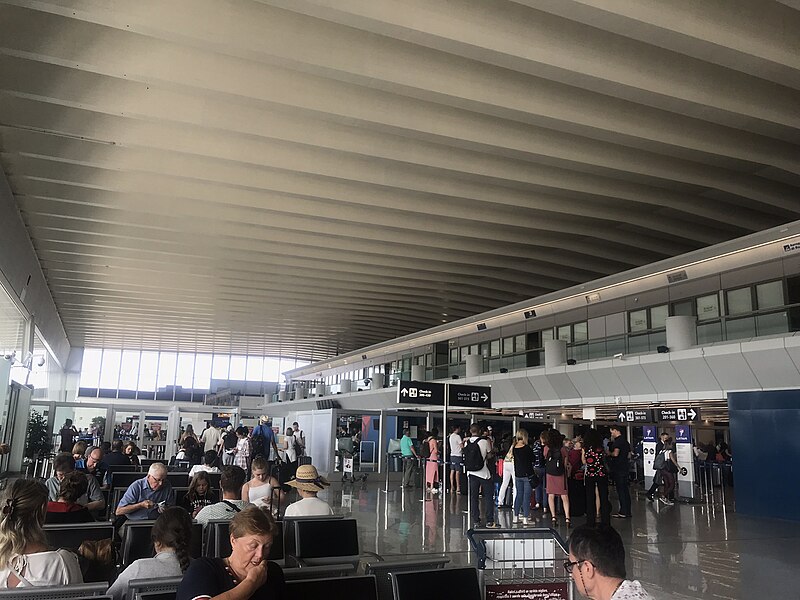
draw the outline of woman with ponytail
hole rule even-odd
[[[181,576],[188,569],[190,560],[188,543],[192,535],[192,520],[190,516],[182,507],[172,507],[165,510],[154,523],[151,536],[156,554],[154,558],[139,559],[135,561],[122,572],[106,593],[115,600],[126,600],[130,580],[145,579]]]
[[[48,493],[46,486],[41,481],[30,479],[17,479],[7,488],[0,504],[0,588],[67,585],[83,582],[81,572],[76,555],[66,550],[49,551],[43,526],[47,509]]]

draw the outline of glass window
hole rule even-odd
[[[460,348],[459,358],[459,362],[464,362],[469,354],[469,348],[470,347],[466,346]]]
[[[632,332],[644,331],[648,329],[647,318],[647,312],[646,308],[641,310],[633,311],[629,312],[629,331]]]
[[[476,344],[472,344],[474,345],[469,346],[469,354],[473,355],[478,354],[479,354],[479,346]]]
[[[229,376],[230,380],[239,381],[245,380],[246,376],[246,366],[247,356],[231,356],[230,361],[230,374]]]
[[[768,283],[760,284],[756,286],[757,301],[759,310],[763,310],[771,308],[780,307],[784,306],[783,286],[781,281],[774,281]]]
[[[650,351],[649,342],[649,337],[645,334],[641,335],[630,336],[628,342],[628,352],[633,353],[641,353]]]
[[[722,326],[720,322],[713,323],[702,324],[697,326],[697,333],[698,345],[707,344],[723,340],[722,339]]]
[[[140,351],[125,350],[122,354],[119,383],[119,389],[130,390],[137,390],[140,365]]]
[[[84,351],[82,365],[80,381],[80,387],[91,388],[95,388],[99,387],[100,372],[102,356],[102,350],[86,348]]]
[[[212,368],[212,355],[208,354],[198,354],[196,357],[194,372],[193,389],[200,390],[206,390],[210,389],[210,384]]]
[[[280,377],[280,368],[282,364],[279,358],[269,357],[264,358],[263,379],[264,381],[275,382],[279,381]]]
[[[264,360],[263,357],[249,356],[247,358],[246,374],[245,378],[249,381],[262,381],[263,373],[263,364]]]
[[[588,322],[578,322],[573,325],[573,342],[580,342],[587,341],[588,337]]]
[[[502,339],[502,355],[509,355],[514,353],[514,337],[507,337]]]
[[[433,365],[433,353],[429,353],[425,355],[425,364],[426,368],[432,367]]]
[[[693,302],[689,300],[690,301],[684,301],[673,303],[672,308],[674,316],[694,316],[693,307]]]
[[[193,384],[195,354],[183,353],[178,355],[176,370],[176,385],[185,389],[191,389]]]
[[[177,361],[177,354],[165,352],[161,352],[159,358],[159,365],[157,381],[157,388],[164,388],[168,386],[174,385]]]
[[[697,312],[698,321],[702,321],[719,318],[720,314],[719,307],[719,297],[716,293],[711,295],[703,296],[696,298]]]
[[[754,317],[748,317],[744,318],[726,320],[726,336],[728,340],[751,338],[755,336],[755,321]]]
[[[741,314],[752,312],[752,295],[750,287],[727,291],[727,304],[728,314],[732,315]]]
[[[156,388],[157,374],[158,370],[159,352],[142,352],[139,365],[138,390],[143,391],[155,392]]]
[[[571,331],[571,326],[567,325],[565,326],[561,326],[557,328],[558,333],[558,337],[557,339],[565,341],[570,344],[572,340]]]
[[[100,376],[100,380],[99,387],[105,389],[118,389],[121,358],[122,353],[118,350],[104,350]]]
[[[227,355],[222,355],[214,354],[213,359],[211,377],[216,380],[229,380],[229,367],[230,357]]]
[[[499,356],[501,353],[501,343],[499,339],[497,340],[492,340],[489,345],[489,356]]]
[[[526,336],[523,334],[515,336],[515,351],[518,352],[524,351],[526,348]]]
[[[788,316],[786,312],[780,312],[763,315],[759,315],[756,319],[757,335],[761,336],[779,334],[785,333],[789,331]]]
[[[667,317],[669,316],[669,306],[665,304],[663,305],[655,306],[650,308],[650,328],[654,329],[663,328],[666,326],[665,322]]]

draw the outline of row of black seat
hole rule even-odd
[[[368,565],[366,575],[341,577],[307,578],[303,575],[310,571],[317,576],[323,574],[312,569],[284,569],[289,597],[298,598],[323,598],[330,600],[430,600],[440,598],[443,592],[463,600],[481,600],[482,594],[477,570],[472,567],[425,570],[406,570],[400,562],[395,568],[376,569],[371,573]],[[0,598],[14,598],[30,600],[101,600],[106,598],[106,587],[101,584],[85,584],[66,587],[22,588],[0,591]],[[128,600],[175,600],[177,588],[182,578],[164,578],[156,580],[139,580],[130,582]],[[381,574],[385,574],[391,583],[389,596],[379,585]]]

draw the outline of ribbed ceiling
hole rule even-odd
[[[319,359],[800,218],[800,12],[795,2],[708,0],[489,0],[281,0],[269,1],[181,0],[20,1],[0,4],[0,156],[72,344],[289,355]]]

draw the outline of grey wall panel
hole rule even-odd
[[[783,277],[783,264],[779,261],[772,261],[761,264],[754,265],[720,274],[720,282],[723,290],[752,284],[772,279],[777,279]]]
[[[574,367],[568,367],[566,371],[577,391],[579,396],[584,399],[600,397],[604,394],[596,381],[589,372],[587,363],[583,363]]]
[[[541,400],[538,394],[531,384],[531,382],[528,377],[524,376],[516,377],[510,380],[511,385],[515,388],[516,392],[520,397],[524,403],[531,402],[537,402]]]
[[[555,325],[564,325],[587,320],[588,314],[586,307],[582,307],[582,308],[565,311],[554,316],[555,320]]]
[[[619,396],[628,396],[628,391],[614,369],[612,360],[601,360],[590,364],[589,372],[595,380],[603,395],[608,397]]]
[[[525,326],[526,332],[533,332],[551,328],[554,327],[555,320],[553,316],[544,316],[528,320]]]
[[[629,311],[644,308],[655,305],[664,304],[669,301],[669,292],[667,287],[659,289],[652,290],[631,296],[626,297],[625,309]]]
[[[605,317],[601,316],[602,317],[588,318],[588,337],[590,340],[599,339],[606,337],[606,321]]]
[[[587,305],[587,315],[589,318],[602,316],[617,312],[623,312],[625,309],[625,298],[618,298],[613,300]]]
[[[720,283],[719,276],[715,275],[698,279],[675,284],[668,288],[670,301],[673,301],[709,293],[720,289]]]
[[[656,390],[643,368],[638,364],[623,364],[623,361],[615,361],[616,372],[620,378],[625,387],[631,395],[651,395],[656,394]],[[634,363],[634,359],[630,361],[624,361],[624,363]]]
[[[4,172],[0,168],[0,272],[11,287],[9,291],[21,300],[27,311],[35,316],[36,326],[62,368],[67,362],[71,347],[34,248],[18,210]]]
[[[758,340],[743,342],[742,347],[743,355],[763,389],[777,388],[800,387],[800,371],[790,357],[787,351],[783,338],[773,338],[775,339]]]
[[[688,392],[683,382],[671,362],[665,358],[669,355],[645,355],[637,358],[641,367],[652,384],[656,392],[660,394],[684,394]]]
[[[528,378],[530,383],[541,402],[548,402],[559,401],[560,398],[545,374],[544,369],[536,369],[537,373],[532,375],[529,373]]]
[[[705,361],[723,390],[729,391],[752,390],[760,390],[761,386],[759,381],[742,355],[740,344],[728,344],[713,346],[705,348]]]
[[[567,373],[562,370],[548,370],[546,375],[553,388],[560,399],[566,401],[574,400],[579,397],[578,389],[576,389]]]
[[[702,349],[697,348],[670,354],[670,361],[689,392],[708,391],[718,391],[722,389],[719,383],[703,358]]]
[[[785,276],[789,276],[794,275],[800,273],[800,253],[796,253],[788,256],[782,260],[782,271]]]
[[[522,321],[518,324],[501,327],[500,337],[505,337],[517,335],[525,333],[526,329],[526,321]]]
[[[611,336],[621,335],[627,332],[627,328],[626,317],[627,313],[623,312],[606,315],[606,336],[610,337]]]

